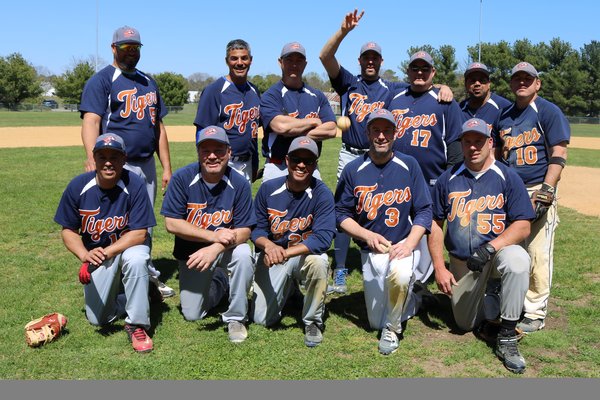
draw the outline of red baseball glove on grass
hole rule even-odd
[[[31,347],[37,347],[50,342],[59,337],[66,327],[67,322],[67,318],[63,315],[59,313],[52,313],[31,321],[25,325],[25,336],[27,344]]]

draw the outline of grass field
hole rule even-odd
[[[151,315],[155,351],[146,355],[135,354],[128,343],[120,320],[112,328],[99,330],[85,320],[82,288],[77,279],[79,263],[63,246],[53,217],[61,194],[69,180],[82,171],[81,148],[75,146],[53,149],[0,149],[0,176],[3,210],[0,214],[0,269],[6,278],[0,298],[0,359],[0,379],[31,379],[206,380],[349,380],[361,378],[438,377],[577,377],[600,378],[600,324],[600,265],[597,261],[597,246],[600,233],[600,220],[560,207],[561,222],[556,237],[554,283],[546,329],[524,339],[519,347],[529,363],[525,375],[515,376],[506,370],[488,345],[468,333],[458,332],[451,316],[447,298],[436,293],[439,304],[409,321],[398,352],[387,358],[377,353],[377,333],[367,328],[357,250],[353,245],[349,257],[349,293],[328,297],[325,339],[321,346],[310,350],[304,345],[298,304],[290,304],[280,325],[273,330],[250,324],[248,341],[240,345],[230,344],[219,315],[214,314],[199,322],[185,322],[181,314],[177,296],[153,307]],[[22,329],[29,320],[54,311],[63,313],[69,318],[68,333],[57,341],[36,349],[27,348]],[[163,219],[158,214],[163,199],[159,194],[156,206],[158,225],[155,231],[153,258],[168,284],[178,290],[177,267],[171,254],[173,237],[165,231]],[[337,139],[325,143],[320,169],[325,182],[333,189],[339,143]],[[173,168],[178,168],[196,159],[191,143],[172,143]],[[432,292],[437,293],[434,283],[429,285]]]

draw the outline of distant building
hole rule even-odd
[[[196,103],[199,101],[199,97],[200,91],[194,90],[192,91],[188,91],[188,97],[187,102],[190,103]]]
[[[338,94],[334,92],[326,92],[324,93],[329,103],[333,110],[334,114],[339,115],[341,115],[340,100],[340,98]]]

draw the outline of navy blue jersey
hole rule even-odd
[[[266,157],[283,160],[294,137],[285,137],[277,134],[271,129],[270,124],[273,118],[279,115],[286,115],[297,118],[319,118],[323,123],[328,122],[335,122],[336,118],[326,97],[322,92],[305,84],[298,90],[286,88],[281,80],[273,85],[262,95],[261,100],[260,111],[264,129],[264,136],[262,140],[262,154]],[[317,144],[320,151],[322,144],[319,140]]]
[[[434,186],[436,179],[448,168],[448,146],[453,142],[457,141],[462,128],[462,114],[457,102],[438,103],[438,97],[439,89],[433,88],[425,93],[414,93],[410,88],[396,94],[391,101],[388,108],[393,114],[397,122],[394,149],[414,157],[419,163],[426,181],[429,185]]]
[[[395,151],[393,159],[383,165],[377,165],[373,163],[367,153],[350,162],[342,172],[335,193],[335,202],[336,218],[338,227],[346,218],[352,218],[362,227],[380,234],[393,243],[397,243],[404,239],[408,236],[413,225],[421,225],[429,232],[432,223],[431,200],[430,190],[423,177],[422,172],[416,160],[412,157]],[[363,249],[367,251],[368,247],[365,242],[355,241]]]
[[[91,112],[102,117],[100,134],[109,132],[117,134],[122,137],[126,145],[128,160],[133,160],[147,158],[153,155],[156,149],[157,139],[155,128],[168,112],[162,101],[157,84],[153,79],[138,70],[131,74],[123,72],[119,69],[109,65],[98,72],[89,79],[84,88],[79,109],[82,119],[85,112]]]
[[[330,80],[333,88],[340,97],[342,111],[341,114],[349,117],[351,124],[350,128],[346,131],[342,132],[342,142],[352,147],[359,149],[368,149],[369,145],[368,138],[366,134],[366,128],[368,116],[371,112],[381,108],[385,108],[392,92],[409,87],[405,82],[390,82],[380,78],[374,81],[366,81],[359,75],[355,76],[341,66],[340,71],[336,78]]]
[[[255,224],[255,218],[252,202],[250,183],[239,173],[228,166],[222,180],[211,189],[201,177],[200,166],[197,162],[188,165],[176,171],[173,175],[166,192],[161,210],[161,216],[184,220],[202,229],[215,231],[220,229],[239,228],[248,227],[252,229]],[[175,236],[175,242],[173,254],[176,259],[187,260],[188,256],[201,248],[209,245],[209,243],[192,242]]]
[[[494,123],[503,108],[511,105],[511,102],[505,98],[494,93],[491,93],[490,98],[479,108],[475,111],[468,108],[468,99],[463,100],[459,105],[463,114],[463,122],[464,122],[472,118],[479,118],[485,121],[490,129],[491,130]]]
[[[495,145],[503,148],[503,160],[515,169],[526,185],[542,184],[547,171],[550,154],[550,147],[570,141],[570,125],[561,110],[554,104],[538,96],[535,100],[524,109],[520,109],[514,104],[502,110],[494,126],[493,136],[495,141]]]
[[[285,249],[298,244],[304,244],[312,254],[323,254],[329,249],[336,231],[333,195],[327,186],[320,180],[313,178],[309,187],[303,193],[295,193],[288,190],[286,186],[287,177],[280,177],[264,182],[259,188],[255,198],[256,219],[257,223],[251,237],[254,243],[259,237],[265,237]]]
[[[257,140],[260,123],[260,97],[258,89],[249,82],[241,86],[235,84],[222,76],[203,90],[201,94],[194,123],[198,130],[211,125],[222,127],[227,133],[232,151],[232,155],[239,156],[252,154],[257,161]]]
[[[495,160],[491,167],[476,179],[463,164],[457,165],[440,176],[435,186],[433,202],[433,219],[438,220],[447,220],[447,226],[445,241],[446,248],[451,255],[462,260],[469,258],[477,248],[501,235],[512,222],[520,220],[531,220],[536,217],[528,193],[522,181],[515,171]]]
[[[96,181],[96,172],[92,171],[77,176],[69,183],[62,196],[53,220],[65,228],[79,231],[85,248],[89,250],[99,247],[105,248],[114,243],[127,231],[150,228],[156,225],[154,213],[143,181],[139,176],[124,169],[120,179],[114,188],[106,190],[99,187]]]

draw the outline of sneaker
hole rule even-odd
[[[240,343],[247,339],[248,334],[247,330],[244,324],[238,321],[230,321],[228,324],[228,332],[229,340],[233,343]]]
[[[379,343],[379,352],[384,355],[388,355],[393,353],[397,350],[399,346],[399,342],[397,334],[387,328],[382,329],[381,337]]]
[[[503,362],[504,366],[511,372],[520,374],[523,373],[526,367],[526,361],[520,353],[518,349],[518,340],[517,336],[503,336],[499,335],[497,339],[495,353]]]
[[[153,347],[153,343],[151,338],[147,334],[143,327],[127,324],[125,326],[125,331],[127,332],[130,343],[131,342],[132,346],[135,351],[140,353],[144,353],[152,351]]]
[[[328,285],[327,294],[334,293],[346,293],[347,289],[346,278],[348,270],[345,268],[335,268],[333,274],[333,286]]]
[[[532,319],[525,317],[517,324],[516,328],[524,334],[532,333],[537,331],[543,329],[545,325],[544,319]]]
[[[158,287],[158,288],[164,298],[173,297],[175,294],[175,290],[168,286],[164,283],[160,281],[159,280]]]
[[[305,333],[304,342],[306,346],[310,347],[314,347],[320,344],[323,340],[323,336],[321,331],[316,324],[312,323],[305,327]]]

